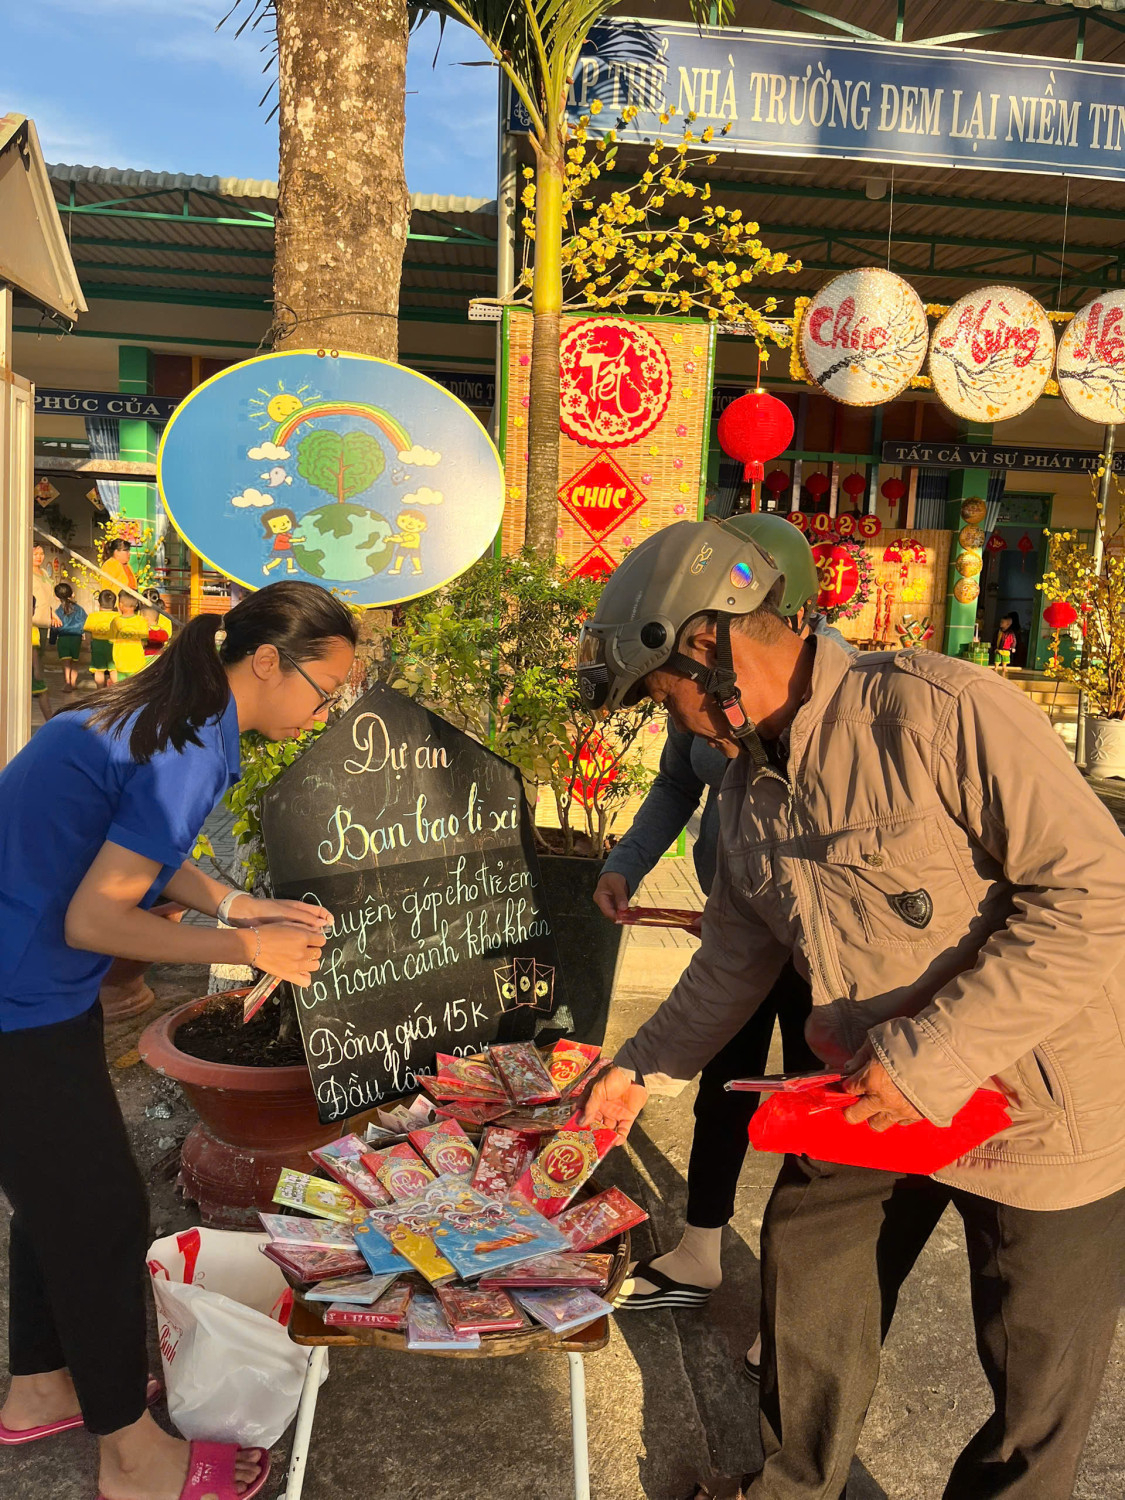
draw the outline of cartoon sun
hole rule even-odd
[[[306,384],[299,386],[295,392],[286,391],[282,382],[278,382],[277,391],[272,394],[264,388],[259,388],[259,396],[263,399],[252,398],[249,404],[253,416],[258,419],[260,431],[275,426],[292,416],[310,400],[315,399],[315,395]]]

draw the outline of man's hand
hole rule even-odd
[[[867,1122],[874,1131],[882,1132],[894,1125],[916,1123],[924,1118],[894,1084],[883,1065],[876,1058],[869,1042],[845,1065],[846,1076],[840,1085],[843,1089],[858,1096],[857,1102],[845,1110],[844,1119],[851,1123]]]
[[[593,902],[607,919],[614,922],[618,911],[627,909],[630,895],[629,888],[623,876],[618,873],[608,872],[600,877],[593,894]]]
[[[229,910],[230,925],[237,927],[255,927],[279,922],[310,928],[319,932],[331,926],[333,921],[332,915],[321,907],[297,900],[277,900],[256,898],[246,895],[233,902]]]
[[[633,1082],[633,1072],[614,1066],[605,1072],[596,1082],[587,1101],[581,1124],[585,1128],[611,1128],[617,1132],[617,1144],[624,1144],[631,1127],[643,1107],[647,1097],[646,1088]]]

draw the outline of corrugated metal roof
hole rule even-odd
[[[273,181],[140,171],[58,163],[48,169],[77,268],[91,296],[190,301],[209,299],[218,306],[266,306],[272,294],[273,239],[278,189]],[[413,194],[410,234],[403,277],[403,299],[405,306],[464,308],[470,296],[489,295],[495,286],[496,206],[494,200],[460,195]]]

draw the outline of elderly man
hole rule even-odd
[[[829,641],[798,638],[776,612],[784,576],[768,554],[720,524],[681,522],[641,544],[613,574],[582,637],[579,679],[585,701],[611,710],[648,693],[684,728],[708,738],[733,759],[720,795],[720,860],[697,954],[672,994],[624,1048],[589,1100],[587,1119],[627,1133],[652,1084],[693,1077],[749,1019],[790,957],[813,988],[808,1042],[829,1067],[847,1070],[855,1128],[904,1130],[921,1118],[943,1127],[983,1084],[1006,1093],[1012,1125],[931,1178],[786,1157],[766,1211],[762,1235],[763,1351],[760,1417],[765,1466],[737,1488],[753,1500],[836,1500],[846,1482],[900,1287],[946,1205],[952,1204],[965,1225],[979,1357],[995,1396],[995,1410],[956,1461],[945,1500],[1063,1500],[1069,1496],[1110,1347],[1120,1298],[1125,1221],[1125,978],[1118,970],[1125,930],[1125,841],[1073,766],[1040,709],[989,672],[936,654],[910,651],[850,657]]]

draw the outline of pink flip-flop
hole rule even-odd
[[[54,1423],[23,1430],[13,1430],[6,1428],[0,1421],[0,1446],[19,1446],[58,1434],[83,1427],[84,1419],[80,1414]],[[146,1391],[146,1403],[150,1408],[162,1397],[164,1389],[162,1382],[156,1377],[150,1377]]]
[[[193,1441],[190,1445],[188,1473],[179,1500],[250,1500],[261,1491],[269,1475],[270,1465],[268,1450],[250,1447],[247,1452],[257,1454],[262,1464],[262,1471],[256,1481],[245,1491],[238,1491],[235,1475],[236,1458],[241,1450],[239,1445]]]

